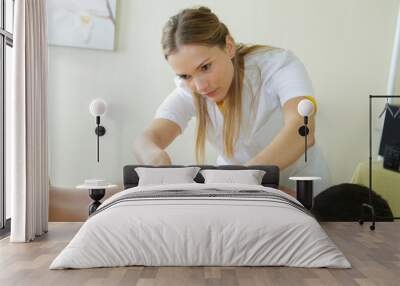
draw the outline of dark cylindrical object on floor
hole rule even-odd
[[[311,210],[313,203],[313,181],[311,180],[298,180],[296,181],[297,185],[297,200],[301,202],[307,209]]]

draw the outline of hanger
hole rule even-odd
[[[391,108],[389,103],[389,99],[387,98],[386,97],[386,102],[383,110],[380,114],[379,117],[380,119],[384,113],[388,110],[393,117],[394,117],[395,119],[398,114],[400,109],[396,112],[396,116],[393,112]]]
[[[395,120],[399,114],[400,116],[400,107],[399,107],[394,116]]]

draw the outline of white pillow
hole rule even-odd
[[[227,183],[244,184],[257,185],[261,185],[264,176],[266,172],[262,170],[254,170],[250,169],[242,170],[230,170],[210,169],[207,169],[200,171],[205,180],[205,183]]]
[[[158,168],[136,167],[135,170],[139,177],[138,186],[153,185],[177,184],[190,183],[195,183],[194,179],[200,169],[199,167],[190,167],[162,168]]]

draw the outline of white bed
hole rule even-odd
[[[87,220],[72,240],[50,265],[50,269],[106,267],[135,265],[156,266],[278,266],[348,268],[352,266],[314,218],[292,197],[276,189],[255,185],[190,183],[152,186],[137,186],[116,194],[108,199],[99,207],[98,211]],[[176,194],[172,196],[165,196],[166,192]],[[190,196],[192,192],[200,196]]]

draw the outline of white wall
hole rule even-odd
[[[189,1],[119,0],[117,11],[117,49],[113,52],[50,46],[49,100],[50,172],[52,186],[72,187],[87,178],[100,177],[115,183],[122,183],[122,165],[135,163],[132,151],[132,142],[151,120],[157,107],[174,87],[172,79],[173,74],[163,58],[160,45],[161,30],[168,17],[183,8],[204,4],[210,7],[230,29],[235,39],[240,42],[266,44],[290,49],[302,59],[312,78],[319,105],[317,128],[317,139],[323,148],[331,169],[334,183],[349,181],[357,162],[368,159],[368,94],[385,92],[399,0],[307,0]],[[95,123],[88,110],[89,101],[97,97],[105,98],[109,105],[109,109],[102,122],[108,131],[101,141],[100,164],[96,162],[96,138],[94,133]],[[168,149],[175,163],[194,163],[194,120],[188,129]],[[215,152],[208,147],[207,162],[213,164],[216,157]],[[380,106],[379,102],[376,108],[378,114]]]

